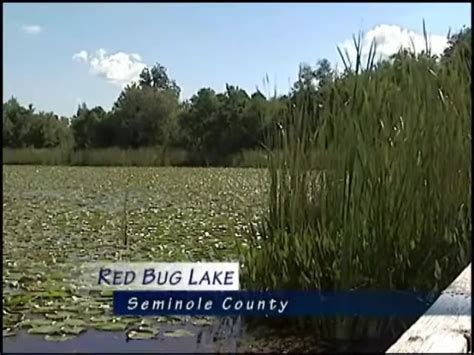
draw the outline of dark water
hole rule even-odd
[[[384,353],[389,346],[407,329],[406,325],[390,336],[381,338],[354,342],[344,342],[333,340],[324,340],[314,335],[308,334],[304,336],[299,332],[292,335],[287,333],[289,329],[281,329],[285,335],[275,332],[268,333],[264,328],[246,331],[241,319],[224,319],[207,326],[197,326],[190,323],[172,324],[160,324],[159,333],[154,339],[146,340],[128,340],[125,332],[111,332],[90,330],[73,339],[65,341],[46,341],[43,336],[31,335],[24,331],[19,331],[16,336],[3,338],[3,350],[7,353],[17,352],[28,353],[133,353],[225,353],[246,352],[250,353],[273,352],[350,353]],[[163,333],[175,330],[187,330],[193,335],[178,337],[167,337]]]
[[[3,352],[42,353],[68,353],[111,352],[116,353],[125,352],[155,353],[164,352],[168,353],[198,352],[237,352],[240,325],[236,324],[229,326],[216,325],[204,327],[200,327],[187,324],[185,325],[163,325],[160,329],[160,333],[155,339],[147,340],[127,340],[125,332],[111,332],[90,330],[73,339],[65,341],[46,341],[43,336],[31,335],[24,331],[18,332],[16,336],[3,338]],[[177,338],[164,336],[163,332],[182,329],[192,332],[193,336],[185,336]]]
[[[247,352],[251,353],[270,352],[296,352],[329,353],[333,352],[344,353],[383,353],[397,339],[377,339],[360,342],[330,342],[298,337],[262,337],[259,341],[253,342],[242,333],[238,335],[234,329],[226,328],[227,332],[211,327],[199,327],[191,325],[168,325],[161,328],[161,333],[155,339],[147,340],[128,340],[124,332],[111,332],[90,330],[75,338],[63,342],[47,341],[41,336],[30,335],[23,331],[18,332],[16,336],[3,338],[3,348],[5,353],[19,352],[24,353],[159,353],[224,353]],[[163,336],[163,331],[182,329],[190,331],[194,335],[176,338]]]

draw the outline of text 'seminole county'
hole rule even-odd
[[[190,300],[175,299],[172,297],[165,299],[146,300],[140,301],[138,297],[133,296],[128,299],[127,306],[128,311],[187,311],[212,311],[216,309],[224,311],[268,311],[275,312],[282,314],[290,302],[287,300],[279,300],[275,299],[265,300],[243,300],[231,297],[227,297],[221,302],[217,302],[213,300],[200,297]]]

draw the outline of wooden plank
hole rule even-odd
[[[467,340],[464,335],[460,334],[456,334],[452,332],[442,333],[434,334],[426,339],[425,339],[420,348],[417,352],[424,353],[467,353],[468,349]]]
[[[444,290],[440,296],[428,311],[409,328],[385,353],[467,353],[469,349],[468,342],[471,336],[471,265],[470,263],[449,287]],[[436,315],[436,311],[437,307],[452,310],[453,315]]]

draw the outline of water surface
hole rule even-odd
[[[90,353],[94,352],[125,353],[129,352],[152,353],[163,352],[182,353],[197,352],[201,353],[220,352],[237,352],[240,326],[224,326],[216,324],[208,327],[201,327],[190,324],[182,325],[163,324],[157,337],[150,340],[128,340],[124,332],[113,332],[90,330],[73,339],[62,341],[46,341],[43,336],[31,335],[23,330],[19,331],[16,336],[3,338],[3,346],[4,352],[41,353]],[[167,331],[179,330],[184,329],[194,335],[177,337],[168,337],[163,334]]]

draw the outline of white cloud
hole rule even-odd
[[[36,35],[42,32],[43,30],[43,28],[41,26],[37,25],[24,25],[22,26],[21,27],[22,31],[28,34],[35,35]]]
[[[395,53],[401,48],[413,49],[413,45],[416,52],[418,53],[425,49],[425,39],[423,33],[418,33],[396,25],[381,24],[376,26],[361,36],[362,52],[362,61],[366,60],[373,40],[376,44],[376,57],[386,58]],[[446,35],[428,34],[428,40],[432,54],[441,54],[446,46],[447,42]],[[344,41],[338,45],[345,56],[346,49],[353,64],[356,57],[356,49],[352,38]]]
[[[87,51],[83,50],[82,50],[79,52],[74,54],[72,57],[74,60],[86,62],[87,64],[88,60],[88,55]]]
[[[73,55],[73,59],[87,63],[90,67],[90,69],[93,74],[104,78],[110,82],[117,85],[124,86],[138,79],[141,72],[146,66],[141,60],[140,54],[132,53],[117,52],[112,54],[107,54],[106,50],[101,48],[94,54],[88,54],[87,51],[83,50]]]

